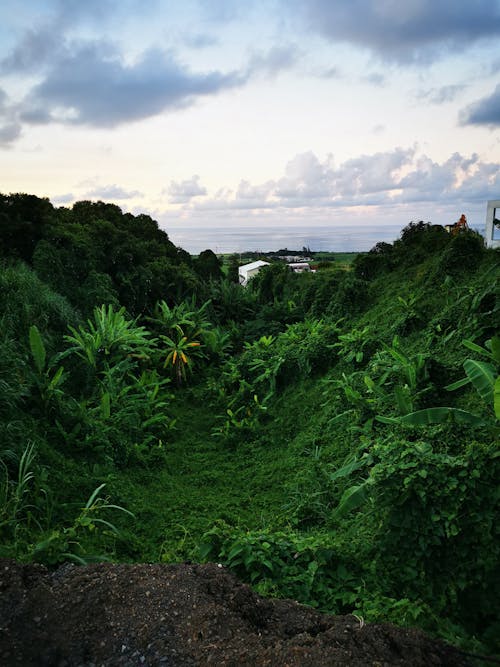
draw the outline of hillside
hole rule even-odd
[[[209,249],[196,258],[173,246],[150,217],[123,214],[118,207],[82,201],[71,209],[54,209],[49,202],[26,195],[11,195],[1,198],[0,263],[0,435],[1,439],[0,556],[24,563],[39,563],[66,576],[68,562],[83,564],[107,559],[121,563],[219,563],[267,599],[288,598],[330,614],[355,615],[358,624],[387,623],[419,628],[473,652],[497,652],[500,589],[497,574],[499,541],[498,370],[499,365],[498,252],[485,249],[481,237],[472,231],[452,237],[440,227],[425,223],[408,224],[394,244],[381,243],[354,260],[347,271],[333,262],[315,274],[292,274],[282,262],[272,263],[243,289],[224,276],[220,261]],[[57,577],[28,564],[26,577]],[[178,571],[193,575],[186,565]]]

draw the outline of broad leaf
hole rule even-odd
[[[433,408],[428,408],[411,413],[399,418],[399,422],[404,424],[421,426],[430,424],[441,423],[451,420],[461,423],[472,425],[480,425],[485,422],[482,418],[463,410],[447,407],[435,407]]]
[[[337,508],[334,511],[333,516],[338,519],[343,517],[348,512],[361,506],[367,500],[369,493],[369,482],[365,480],[362,484],[353,486],[347,489],[344,493]]]
[[[30,328],[29,333],[30,348],[37,370],[40,374],[44,371],[46,359],[46,353],[43,341],[39,331],[36,325],[32,325]]]
[[[498,336],[494,336],[491,340],[491,350],[494,361],[495,361],[500,364],[500,337]]]
[[[466,378],[461,378],[461,379],[444,387],[447,391],[453,391],[466,385],[470,383],[470,381],[469,377],[464,377]]]
[[[108,419],[110,416],[111,405],[110,404],[110,396],[109,392],[107,392],[102,395],[101,402],[101,414],[104,419]]]
[[[54,389],[61,383],[63,379],[64,367],[60,366],[58,370],[57,370],[49,384],[49,389],[53,390]]]
[[[405,415],[413,409],[413,403],[410,397],[403,387],[397,385],[394,389],[395,396],[398,408],[399,413]]]
[[[497,419],[500,419],[500,377],[499,375],[496,379],[494,389],[494,405],[495,415]]]
[[[491,364],[470,359],[466,359],[463,365],[467,376],[483,400],[490,406],[493,402],[493,389],[495,378],[495,370]]]
[[[484,348],[466,339],[462,341],[462,344],[469,349],[483,356],[490,356],[490,353]]]
[[[330,475],[330,480],[334,481],[342,477],[348,476],[353,472],[363,467],[372,462],[372,456],[365,456],[359,460],[355,459],[337,470]]]

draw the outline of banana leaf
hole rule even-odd
[[[490,406],[493,402],[493,389],[495,381],[495,368],[490,364],[470,359],[466,359],[463,365],[467,376],[483,400]]]
[[[36,325],[31,325],[29,332],[29,339],[31,352],[38,372],[40,375],[44,371],[46,360],[46,350],[40,333]]]
[[[370,484],[368,480],[361,484],[350,487],[344,493],[337,508],[333,511],[333,516],[338,519],[341,518],[350,511],[359,507],[366,502],[369,495],[369,488]]]
[[[471,425],[480,425],[485,422],[481,417],[460,409],[448,407],[435,407],[420,410],[406,415],[397,419],[400,423],[419,426],[446,422],[448,420]]]

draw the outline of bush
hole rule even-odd
[[[484,238],[479,234],[472,231],[466,231],[456,235],[447,246],[442,255],[439,264],[439,268],[443,273],[453,275],[460,275],[467,271],[473,271],[478,268],[484,256],[485,251]]]
[[[285,532],[268,530],[254,531],[245,531],[241,529],[232,529],[222,524],[215,527],[204,535],[200,547],[200,555],[203,560],[215,560],[223,563],[245,581],[253,584],[259,593],[289,598],[333,613],[344,613],[352,609],[358,595],[355,585],[360,581],[355,575],[358,565],[353,562],[345,563],[335,547],[331,536],[308,537],[289,531]]]
[[[466,614],[472,625],[470,632],[480,632],[499,616],[500,585],[496,572],[500,555],[500,495],[497,483],[500,473],[500,461],[495,446],[472,442],[461,455],[454,456],[437,452],[426,442],[394,442],[377,444],[372,450],[375,463],[370,475],[373,485],[373,514],[379,527],[374,546],[374,567],[386,583],[386,594],[396,597],[408,597],[425,601],[438,613],[447,614],[459,622]],[[469,606],[473,599],[477,605],[473,611]]]

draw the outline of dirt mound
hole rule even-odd
[[[95,666],[101,665],[186,666],[194,665],[319,667],[323,666],[367,665],[378,667],[389,665],[422,666],[446,665],[456,667],[468,664],[463,656],[451,647],[430,639],[418,631],[400,629],[387,625],[364,625],[353,616],[336,617],[325,615],[291,601],[268,600],[260,597],[220,566],[188,564],[174,565],[124,565],[102,564],[79,567],[67,564],[53,573],[38,565],[21,565],[11,561],[0,561],[0,665]]]

